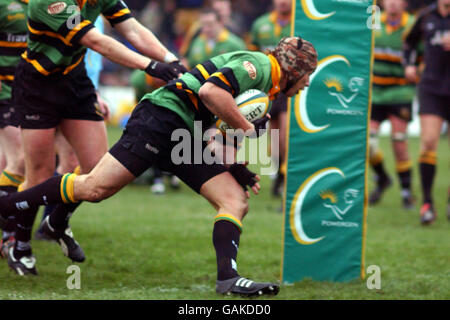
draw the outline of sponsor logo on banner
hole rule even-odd
[[[333,214],[339,221],[326,220],[322,220],[321,223],[322,226],[331,227],[358,227],[360,224],[353,222],[343,221],[346,215],[354,206],[356,201],[359,196],[359,190],[354,189],[350,188],[344,192],[343,201],[341,201],[335,192],[331,190],[327,190],[320,193],[320,198],[324,200],[323,205],[326,208],[330,210]]]
[[[345,178],[344,174],[339,168],[333,167],[329,167],[318,171],[305,180],[296,193],[293,199],[290,210],[290,226],[293,237],[301,244],[306,245],[312,245],[326,238],[326,235],[314,236],[310,236],[305,229],[306,224],[309,228],[314,229],[316,234],[321,227],[344,227],[346,228],[359,227],[358,223],[352,222],[345,219],[348,214],[354,206],[355,202],[358,198],[360,193],[357,189],[350,188],[345,190],[341,201],[336,193],[327,188],[323,191],[315,194],[310,190],[323,186],[327,186],[333,181],[325,178],[330,176],[335,175]],[[308,223],[304,223],[303,212],[314,212],[314,220],[308,221]],[[313,196],[320,198],[319,203]],[[323,217],[325,219],[318,219],[317,216]],[[308,209],[304,208],[308,205]]]
[[[346,57],[339,55],[333,55],[319,61],[317,70],[310,76],[310,86],[301,91],[297,98],[295,109],[295,113],[298,124],[303,131],[310,133],[316,133],[325,130],[331,124],[319,125],[314,124],[311,119],[308,108],[308,101],[312,98],[314,102],[321,101],[322,108],[313,108],[315,113],[320,113],[322,116],[324,110],[326,115],[339,116],[364,116],[364,112],[352,108],[352,104],[359,95],[366,81],[363,77],[355,76],[350,76],[348,69],[351,65]],[[326,99],[322,95],[324,89],[317,86],[324,86],[331,99]],[[342,71],[342,64],[346,69]],[[321,96],[314,96],[315,94]]]

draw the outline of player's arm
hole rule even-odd
[[[80,40],[81,44],[99,53],[103,56],[114,62],[130,68],[143,70],[149,74],[167,81],[178,77],[178,69],[170,65],[156,62],[147,57],[133,51],[129,49],[124,45],[112,38],[99,32],[96,28],[91,28]]]
[[[417,49],[420,43],[423,38],[423,26],[422,28],[423,20],[423,16],[419,17],[405,37],[403,47],[403,64],[405,67],[405,75],[408,80],[412,82],[418,82],[418,76],[416,63],[417,59]]]
[[[124,45],[111,37],[108,36],[101,33],[95,28],[90,30],[81,38],[80,43],[85,46],[99,53],[103,56],[114,62],[130,68],[143,70],[151,63],[151,59],[129,49]]]
[[[134,18],[130,18],[113,26],[114,28],[136,48],[140,52],[144,55],[151,58],[162,62],[169,63],[180,60],[176,56],[169,51],[156,37],[152,32],[141,24]]]
[[[199,97],[209,110],[220,119],[235,129],[242,129],[245,133],[254,132],[254,125],[251,123],[241,114],[233,97],[229,92],[210,82],[205,82],[199,91]]]

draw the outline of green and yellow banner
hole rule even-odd
[[[293,34],[312,42],[319,54],[319,65],[310,78],[310,86],[290,101],[288,130],[287,173],[285,203],[284,244],[282,268],[282,282],[290,283],[307,278],[330,281],[347,281],[364,276],[364,257],[367,205],[367,190],[368,124],[370,113],[370,96],[373,42],[372,29],[372,0],[295,0]]]

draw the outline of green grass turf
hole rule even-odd
[[[216,270],[214,249],[212,245],[211,234],[215,212],[206,201],[184,186],[179,192],[169,190],[165,196],[155,196],[150,193],[148,186],[130,185],[113,197],[99,204],[83,204],[73,217],[71,224],[76,237],[82,245],[87,256],[85,263],[79,265],[81,269],[81,290],[69,290],[66,286],[68,275],[65,270],[71,263],[61,252],[59,246],[53,243],[33,241],[33,248],[40,276],[20,278],[7,268],[6,261],[0,261],[0,299],[224,299],[214,292]],[[434,194],[439,216],[434,225],[423,228],[419,223],[418,209],[411,211],[401,209],[397,179],[378,206],[369,209],[366,256],[366,266],[377,265],[381,267],[382,290],[368,290],[364,280],[356,280],[349,283],[316,282],[307,279],[293,285],[283,285],[277,299],[450,299],[450,223],[445,217],[447,193],[450,178],[448,163],[450,156],[447,137],[439,142],[439,166],[434,188]],[[250,212],[245,220],[238,260],[240,274],[256,280],[275,281],[279,280],[280,270],[283,216],[276,211],[281,201],[270,196],[270,181],[266,176],[262,182],[262,193],[250,200]],[[389,139],[383,138],[380,145],[385,150],[387,169],[393,175],[393,162]],[[414,165],[414,192],[419,201],[420,195],[418,170]],[[418,158],[418,139],[411,139],[410,148],[413,160]],[[121,133],[119,129],[109,129],[110,141],[116,141]]]

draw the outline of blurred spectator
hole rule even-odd
[[[209,9],[205,9],[201,12],[200,17],[201,33],[194,39],[186,56],[187,63],[191,68],[213,57],[224,53],[246,49],[245,43],[237,36],[226,29],[221,21],[217,12],[210,8]]]
[[[235,15],[233,15],[233,12],[231,0],[211,0],[211,6],[218,14],[221,22],[224,26],[226,28],[233,33],[237,35],[243,35],[244,30],[242,29],[241,23]]]

